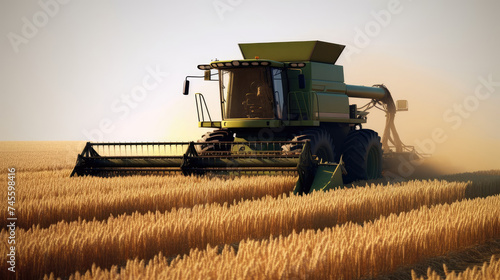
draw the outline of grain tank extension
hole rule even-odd
[[[78,160],[72,175],[98,175],[179,172],[186,174],[222,173],[227,174],[275,174],[279,172],[298,172],[299,176],[295,193],[308,193],[313,190],[324,190],[354,181],[381,177],[385,162],[389,162],[397,157],[418,158],[413,148],[402,144],[394,125],[396,111],[407,111],[407,101],[394,102],[390,92],[384,85],[366,86],[349,85],[344,82],[343,67],[335,64],[345,46],[319,41],[291,42],[239,44],[244,59],[214,61],[198,65],[198,69],[203,70],[205,75],[186,77],[183,94],[189,95],[190,78],[199,78],[219,84],[219,92],[204,93],[209,98],[219,98],[222,119],[213,121],[202,93],[195,94],[199,128],[214,128],[195,142],[177,143],[88,143]],[[368,110],[374,106],[386,112],[386,126],[381,140],[377,132],[362,127],[367,121]],[[368,104],[360,108],[350,102],[350,98],[363,98],[369,100]]]

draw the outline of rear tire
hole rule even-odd
[[[381,177],[382,169],[382,155],[383,153],[380,138],[375,131],[367,129],[353,130],[348,134],[343,146],[342,158],[344,162],[347,175],[343,176],[344,183],[350,183],[354,181],[376,179]]]
[[[222,146],[216,143],[223,142],[233,142],[234,138],[233,133],[227,130],[213,130],[215,131],[208,132],[201,136],[203,137],[196,142],[201,143],[207,143],[202,145],[195,145],[196,151],[200,153],[211,151],[227,151],[231,148]]]
[[[319,128],[317,129],[311,129],[300,132],[300,135],[294,137],[291,141],[302,141],[309,140],[310,142],[311,154],[315,155],[319,158],[325,162],[334,162],[335,157],[333,140],[331,135],[324,129]],[[295,145],[287,145],[283,146],[283,151],[287,151],[291,152],[301,150],[302,148],[302,144],[297,144]]]

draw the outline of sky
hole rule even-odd
[[[404,143],[417,146],[421,152],[440,156],[444,164],[470,170],[500,168],[500,131],[498,122],[500,99],[500,22],[500,1],[481,1],[380,0],[371,1],[221,0],[210,1],[54,0],[25,1],[1,0],[0,5],[0,82],[0,141],[64,141],[68,140],[117,141],[162,141],[197,140],[206,130],[198,128],[193,92],[202,92],[207,100],[213,119],[221,117],[216,83],[193,79],[189,96],[181,95],[185,76],[203,74],[195,66],[217,59],[242,59],[237,43],[318,40],[347,45],[337,64],[344,65],[345,81],[349,84],[362,85],[385,84],[391,91],[394,98],[409,100],[409,111],[397,113],[396,125]],[[366,127],[382,132],[384,124],[384,113],[372,112]],[[365,100],[351,100],[352,103],[364,104]]]

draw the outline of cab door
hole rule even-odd
[[[283,76],[286,73],[280,68],[272,68],[273,86],[275,105],[274,103],[276,119],[285,120],[287,115],[286,112],[286,103],[284,91],[285,91],[283,81],[285,80]]]

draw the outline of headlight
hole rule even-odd
[[[288,66],[292,68],[302,68],[306,66],[306,64],[301,62],[302,63],[290,63]]]
[[[211,68],[211,66],[209,65],[198,65],[197,68],[201,70],[210,70]]]

